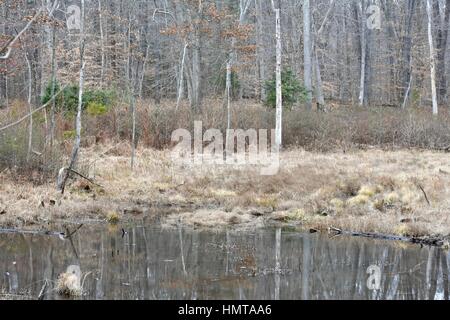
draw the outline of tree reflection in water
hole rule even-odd
[[[325,235],[313,235],[275,230],[261,230],[249,232],[226,231],[222,232],[196,231],[178,228],[166,229],[155,227],[125,227],[126,233],[101,227],[85,226],[74,235],[72,241],[36,235],[0,234],[0,291],[4,294],[16,294],[20,292],[28,292],[37,297],[46,278],[51,284],[45,299],[59,299],[53,288],[59,274],[65,272],[67,267],[75,262],[82,267],[84,299],[448,299],[449,294],[448,270],[450,256],[447,252],[437,248],[423,248],[402,243],[369,240],[358,238],[329,238]],[[369,290],[367,286],[368,275],[367,270],[372,264],[381,268],[380,290]]]

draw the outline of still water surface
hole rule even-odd
[[[155,226],[124,226],[125,235],[120,228],[100,226],[84,226],[73,237],[72,241],[41,235],[0,234],[0,292],[13,294],[27,292],[36,298],[43,285],[44,279],[49,279],[51,284],[45,299],[60,299],[52,288],[58,277],[69,265],[79,265],[83,274],[84,299],[448,299],[449,288],[448,275],[450,257],[449,252],[436,248],[420,247],[397,242],[377,241],[359,238],[337,237],[330,239],[327,235],[309,234],[272,230],[261,230],[249,232],[224,231],[220,232],[166,229]],[[367,283],[377,284],[376,280],[369,281],[368,266],[378,266],[381,272],[378,290],[369,290]]]

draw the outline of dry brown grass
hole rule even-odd
[[[50,221],[90,219],[107,221],[110,214],[114,211],[114,218],[121,221],[151,216],[166,212],[162,217],[163,222],[169,224],[181,223],[203,227],[215,227],[229,225],[252,227],[265,225],[271,221],[299,224],[307,228],[325,229],[331,226],[347,230],[416,236],[425,235],[450,235],[450,163],[448,153],[415,150],[385,151],[377,149],[347,153],[313,153],[298,149],[285,151],[281,157],[281,171],[275,176],[261,176],[257,167],[250,166],[241,170],[227,167],[195,166],[181,168],[172,164],[169,151],[159,151],[139,148],[135,171],[130,171],[129,150],[126,146],[97,145],[81,151],[81,164],[104,188],[88,186],[83,182],[72,183],[63,197],[55,193],[53,185],[46,184],[38,186],[26,182],[16,183],[5,174],[1,174],[0,195],[0,208],[5,208],[0,216],[0,225],[7,226],[41,225]],[[429,206],[419,186],[423,187],[431,204]]]

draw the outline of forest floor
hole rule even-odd
[[[330,153],[314,153],[296,149],[284,151],[281,155],[281,165],[278,174],[271,176],[261,176],[259,168],[252,166],[236,168],[224,166],[202,166],[180,167],[173,164],[169,152],[142,148],[137,151],[137,161],[134,171],[130,170],[129,147],[126,143],[113,146],[99,145],[82,149],[80,156],[80,167],[101,186],[95,186],[81,179],[72,182],[63,196],[56,192],[54,182],[38,185],[28,180],[21,181],[13,172],[7,170],[0,173],[0,228],[47,228],[52,223],[66,222],[81,223],[92,221],[101,221],[110,223],[148,220],[156,220],[165,225],[176,225],[180,223],[191,227],[218,228],[231,226],[243,229],[268,226],[273,224],[325,231],[331,227],[349,231],[370,232],[412,237],[435,236],[448,239],[450,232],[450,160],[448,153],[418,150],[405,150],[391,151],[372,149]]]

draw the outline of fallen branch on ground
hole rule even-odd
[[[91,179],[78,172],[73,169],[72,169],[64,167],[62,168],[61,168],[59,172],[57,181],[58,189],[62,183],[62,179],[66,170],[68,170],[72,173],[73,173],[86,180],[92,184],[97,186],[101,188],[103,188],[103,186],[97,183]]]
[[[425,199],[429,206],[431,206],[431,204],[428,198],[427,194],[422,186],[418,183],[417,186],[419,187],[423,194],[425,198]]]

